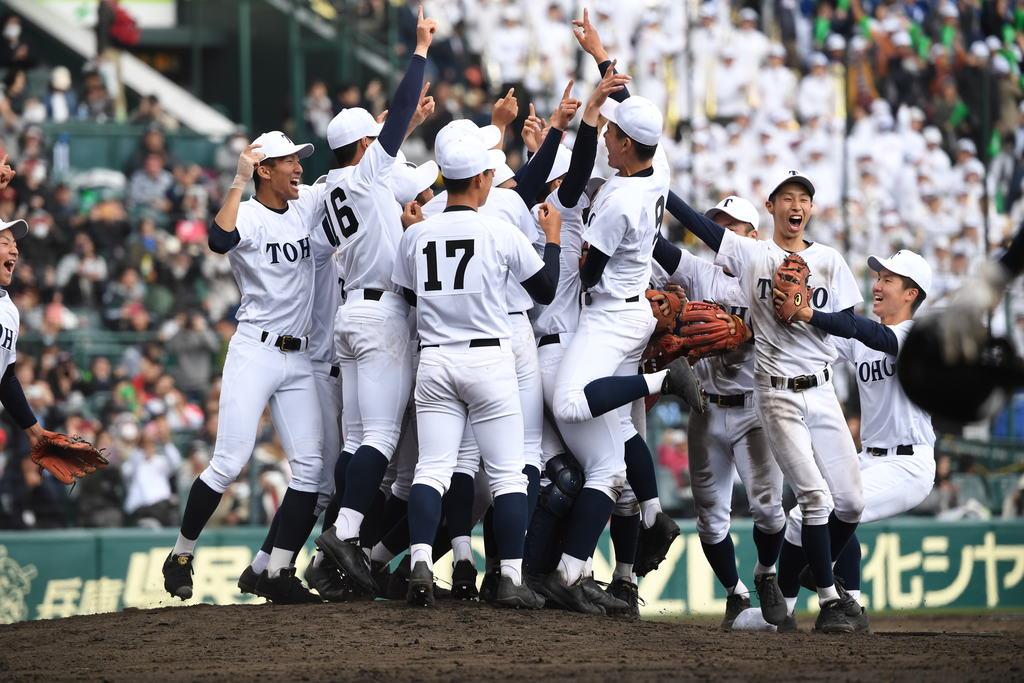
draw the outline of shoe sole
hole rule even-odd
[[[174,591],[164,588],[173,597],[177,597],[184,601],[192,598],[193,594],[193,589],[190,587],[181,587]]]
[[[670,536],[663,548],[659,548],[658,553],[652,553],[652,558],[644,562],[643,573],[637,572],[637,576],[645,576],[649,573],[656,570],[667,557],[667,553],[673,542],[680,536],[681,531],[677,528]]]
[[[545,606],[545,602],[543,601],[539,604],[532,602],[528,602],[518,596],[513,596],[513,597],[495,600],[495,604],[503,607],[515,609],[541,609]]]
[[[416,585],[411,585],[409,591],[407,598],[408,603],[415,606],[429,607],[434,605],[434,599],[432,595],[430,586]]]
[[[456,600],[468,601],[477,600],[480,596],[479,592],[474,584],[456,584],[451,585],[450,598]]]
[[[373,594],[376,588],[376,586],[371,576],[361,577],[360,574],[363,567],[357,568],[349,567],[347,563],[347,559],[342,555],[334,553],[332,548],[326,543],[322,543],[319,537],[314,542],[315,546],[323,552],[336,565],[357,584],[358,587],[366,593]],[[368,568],[366,572],[368,575]]]
[[[239,591],[243,594],[253,595],[257,597],[266,598],[267,596],[257,591],[256,587],[251,585],[244,584],[240,581],[237,585]]]
[[[815,627],[814,632],[828,635],[839,634],[851,634],[856,632],[856,628],[851,625],[835,625],[827,627],[819,628]]]

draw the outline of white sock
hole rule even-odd
[[[364,515],[350,508],[340,508],[335,524],[335,534],[341,540],[346,540],[358,537],[361,523],[363,519]]]
[[[323,560],[323,554],[321,550],[317,549],[312,560],[313,567],[318,568],[320,567]]]
[[[577,582],[581,577],[585,567],[585,561],[584,561],[563,553],[559,562],[557,570],[564,585],[570,586]]]
[[[593,556],[588,557],[584,564],[584,568],[583,573],[584,576],[593,577]]]
[[[394,558],[394,554],[381,542],[378,542],[371,551],[370,559],[374,562],[389,563]]]
[[[859,604],[859,599],[861,594],[861,590],[849,590],[848,592],[851,597]]]
[[[194,555],[194,550],[198,539],[194,540],[187,539],[179,533],[178,537],[173,549],[172,554],[175,555],[185,554],[190,555]]]
[[[414,544],[410,547],[410,568],[414,567],[417,562],[426,562],[429,569],[433,570],[432,552],[432,548],[431,544],[422,543]]]
[[[649,528],[654,524],[657,513],[662,512],[662,507],[659,498],[654,498],[646,501],[640,502],[642,524],[644,528]]]
[[[260,549],[256,554],[250,566],[255,573],[258,574],[262,573],[267,567],[271,555]]]
[[[817,591],[819,599],[819,603],[822,607],[828,602],[839,598],[839,595],[835,585],[825,587],[818,587]]]
[[[667,369],[656,372],[642,375],[647,385],[648,395],[661,394],[663,384],[668,373]]]
[[[517,559],[504,559],[500,560],[500,571],[501,575],[510,578],[515,585],[520,585],[522,580],[522,558]]]
[[[290,566],[294,551],[280,548],[274,547],[270,554],[268,563],[266,568],[269,578],[275,578],[279,575],[281,570]]]
[[[635,578],[633,578],[633,564],[631,563],[617,562],[613,572],[613,581],[621,578],[630,580],[631,582],[635,583]]]
[[[787,611],[790,615],[794,614],[797,605],[798,599],[797,597],[791,597],[793,598],[786,597],[785,600],[787,607]]]
[[[757,562],[755,567],[754,574],[755,577],[761,576],[765,574],[775,574],[776,572],[774,566],[765,566]]]
[[[729,595],[738,594],[743,595],[749,593],[749,590],[742,581],[743,580],[738,580],[737,584],[732,588],[727,590]]]
[[[466,560],[472,561],[472,557],[471,538],[468,536],[461,536],[450,539],[455,562]]]

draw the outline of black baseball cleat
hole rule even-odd
[[[795,614],[788,614],[785,620],[777,626],[777,633],[794,633],[798,632],[797,621],[796,623]]]
[[[343,576],[337,567],[325,560],[321,562],[319,566],[314,566],[312,559],[304,572],[303,577],[310,589],[315,591],[322,599],[331,602],[350,602],[364,597],[354,587],[347,577]]]
[[[590,602],[603,608],[606,614],[612,616],[628,616],[632,614],[630,604],[610,594],[591,576],[584,576],[581,580],[581,587],[584,593]]]
[[[375,587],[374,597],[384,599],[388,599],[388,588],[390,581],[391,573],[387,563],[383,562],[375,562],[371,560],[371,572],[376,588]]]
[[[165,590],[173,597],[177,597],[184,601],[193,597],[193,583],[192,576],[194,572],[193,565],[193,555],[187,554],[169,554],[164,563],[162,569]]]
[[[479,596],[479,592],[477,588],[477,571],[472,561],[468,560],[462,560],[455,563],[453,567],[451,593],[451,598],[458,600],[476,600]]]
[[[814,626],[814,631],[828,634],[869,633],[870,629],[863,609],[848,593],[842,592],[840,598],[832,600],[822,606]]]
[[[277,577],[271,578],[266,570],[260,574],[257,583],[257,593],[275,604],[308,604],[321,603],[322,599],[309,591],[295,574],[295,567],[281,569]]]
[[[258,574],[252,569],[251,565],[247,565],[238,579],[237,585],[241,593],[255,595],[259,597],[264,597],[257,592]]]
[[[590,615],[605,615],[604,607],[595,604],[588,598],[582,586],[582,577],[570,586],[563,585],[557,571],[548,575],[541,586],[541,593],[547,600],[551,601],[568,610]]]
[[[500,571],[496,569],[486,572],[481,582],[479,590],[479,597],[481,601],[491,604],[495,603],[497,596],[497,592],[500,576]]]
[[[358,538],[354,538],[342,540],[338,538],[333,526],[323,532],[315,541],[315,545],[347,576],[366,594],[373,595],[376,586],[370,572],[369,561],[359,544]]]
[[[686,357],[681,356],[668,365],[668,371],[662,386],[662,393],[676,396],[681,399],[692,409],[702,414],[707,411],[708,400]]]
[[[778,626],[786,619],[788,611],[785,599],[777,582],[777,576],[774,572],[753,577],[763,619],[768,623]]]
[[[499,576],[495,602],[493,603],[499,606],[520,609],[542,609],[546,603],[544,597],[528,586],[526,582],[516,585],[510,577]]]
[[[680,534],[680,530],[677,524],[664,512],[658,511],[654,523],[650,528],[640,528],[638,547],[634,568],[635,573],[639,576],[643,576],[657,569],[660,564],[665,558],[671,545]]]
[[[741,612],[751,607],[751,603],[749,597],[744,594],[735,593],[727,597],[725,614],[720,626],[721,630],[726,631],[730,631],[735,620]]]
[[[410,572],[410,557],[407,553],[402,559],[396,568],[391,574],[388,581],[386,593],[387,599],[394,600],[403,600],[407,597]]]
[[[407,602],[411,605],[420,606],[434,606],[434,592],[433,573],[424,561],[420,561],[413,565],[408,582]]]
[[[609,594],[619,600],[628,604],[630,608],[630,615],[635,618],[639,618],[639,607],[641,601],[639,597],[637,584],[636,584],[626,578],[621,577],[613,580],[605,590]]]

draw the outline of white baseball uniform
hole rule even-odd
[[[557,374],[553,406],[563,436],[582,445],[573,452],[585,472],[585,487],[601,491],[616,501],[625,480],[624,443],[637,433],[630,418],[631,406],[627,405],[594,418],[583,390],[589,382],[608,375],[636,375],[640,358],[656,323],[644,294],[650,280],[652,252],[664,210],[668,189],[668,175],[652,170],[629,177],[614,175],[604,184],[593,200],[582,239],[610,257],[599,282],[583,294],[584,302],[576,332],[567,348]]]
[[[416,293],[416,323],[422,346],[415,390],[420,457],[415,470],[414,484],[429,485],[443,495],[450,483],[467,419],[472,425],[493,496],[525,492],[522,416],[516,391],[515,362],[509,342],[513,332],[505,308],[505,285],[507,277],[522,282],[543,269],[543,262],[527,238],[512,225],[461,207],[428,218],[403,235],[395,261],[393,283]]]
[[[5,372],[9,365],[17,361],[16,345],[20,328],[20,314],[7,291],[0,288],[0,366]]]
[[[239,241],[227,254],[241,297],[237,330],[230,341],[224,369],[219,406],[218,430],[212,460],[199,477],[216,492],[222,492],[235,480],[252,453],[259,421],[269,400],[272,418],[293,472],[290,487],[303,493],[319,491],[322,467],[322,428],[320,402],[308,349],[312,320],[315,264],[310,226],[316,224],[323,209],[318,190],[302,185],[298,199],[290,202],[280,212],[264,206],[253,197],[240,204],[236,225]]]
[[[338,244],[340,269],[345,291],[345,304],[336,312],[335,331],[338,358],[341,366],[346,432],[345,451],[354,453],[359,446],[371,446],[390,461],[398,442],[403,418],[412,387],[412,351],[408,305],[391,279],[396,250],[402,236],[401,213],[390,187],[390,177],[395,161],[377,141],[368,147],[359,164],[330,171],[327,176],[326,214],[324,225]]]
[[[750,314],[755,336],[755,381],[754,404],[775,458],[793,491],[808,523],[826,524],[830,511],[830,493],[838,518],[847,522],[858,522],[863,506],[862,488],[855,447],[831,381],[833,372],[830,365],[838,356],[830,335],[803,322],[785,326],[775,319],[772,289],[773,274],[788,253],[772,241],[751,240],[725,230],[715,263],[736,275],[750,304]],[[818,310],[838,313],[864,300],[849,267],[837,251],[820,243],[811,243],[799,253],[810,269],[811,305]]]
[[[935,436],[929,415],[915,405],[906,397],[896,375],[897,357],[868,347],[858,340],[835,337],[833,341],[841,359],[853,363],[861,404],[861,432],[863,449],[859,457],[864,499],[864,507],[860,522],[866,523],[895,516],[913,509],[925,499],[933,487],[935,475],[934,443]],[[791,511],[786,531],[786,540],[799,546],[802,517],[798,509]],[[912,319],[890,326],[901,348],[913,324]]]
[[[764,533],[775,534],[783,528],[787,519],[782,504],[782,473],[771,454],[766,437],[753,406],[754,366],[754,347],[745,343],[731,353],[703,359],[694,366],[694,371],[710,400],[707,412],[703,414],[691,411],[688,427],[691,485],[697,512],[697,529],[703,543],[712,544],[720,543],[729,532],[734,466],[744,485],[754,522]],[[667,281],[682,286],[690,300],[714,300],[750,325],[747,298],[738,279],[727,274],[719,267],[682,249],[680,263]]]

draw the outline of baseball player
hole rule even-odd
[[[426,57],[437,22],[424,18],[421,4],[417,26],[417,46],[406,73],[396,91],[387,120],[381,125],[363,108],[344,109],[329,123],[327,137],[339,167],[327,174],[327,214],[324,225],[334,234],[345,290],[345,304],[338,310],[336,325],[346,424],[346,452],[353,453],[344,473],[344,487],[336,520],[315,542],[318,548],[370,595],[375,591],[368,560],[359,543],[360,526],[377,493],[397,444],[412,384],[412,345],[408,304],[390,281],[397,245],[402,236],[401,207],[397,204],[390,184],[396,158],[421,98]]]
[[[913,324],[913,315],[923,302],[932,283],[932,269],[921,256],[909,250],[900,250],[887,259],[869,257],[868,265],[877,275],[872,290],[872,311],[879,318],[877,322],[858,315],[851,321],[848,316],[804,308],[797,312],[795,319],[833,335],[839,358],[853,365],[860,397],[862,449],[860,461],[864,498],[861,524],[891,517],[911,510],[923,501],[931,491],[935,479],[934,434],[929,415],[909,401],[900,386],[896,374],[897,355]],[[802,513],[798,508],[790,513],[780,565],[779,580],[790,614],[794,612],[801,580],[811,582],[800,574],[805,563],[801,546]],[[836,559],[834,570],[853,600],[859,600],[861,545],[854,534]],[[866,616],[855,622],[857,630],[866,631],[868,627]],[[790,626],[795,628],[795,618],[791,617]]]
[[[400,242],[392,279],[415,307],[421,350],[415,392],[420,453],[409,501],[411,571],[408,602],[425,606],[433,603],[432,545],[441,515],[442,496],[449,487],[466,421],[472,425],[493,499],[495,534],[499,549],[501,575],[496,602],[503,606],[538,608],[544,600],[522,582],[523,541],[527,522],[526,478],[523,472],[523,419],[516,390],[515,362],[508,343],[512,333],[505,301],[505,279],[515,278],[537,302],[549,303],[554,295],[559,257],[559,214],[546,208],[543,226],[547,240],[543,262],[526,237],[512,226],[476,212],[486,202],[497,161],[476,134],[446,141],[437,156],[447,192],[447,209],[407,230]]]
[[[776,625],[785,619],[785,605],[776,586],[775,565],[779,555],[786,518],[782,503],[782,474],[774,460],[753,405],[754,373],[754,346],[746,344],[730,354],[705,358],[694,367],[710,402],[708,413],[692,412],[688,426],[691,484],[697,512],[697,527],[705,557],[728,594],[722,629],[729,630],[736,615],[750,606],[748,590],[737,574],[735,551],[730,531],[733,472],[738,471],[746,491],[754,521],[753,538],[759,554],[753,577],[764,619]],[[728,272],[661,239],[653,254],[668,275],[668,282],[682,287],[689,299],[715,301],[748,322],[748,300],[739,280]],[[672,193],[667,208],[686,227],[711,221],[739,236],[756,240],[760,216],[752,203],[738,196],[726,197],[701,217]]]
[[[771,285],[777,269],[792,253],[801,256],[810,270],[811,306],[816,310],[839,314],[853,320],[852,307],[863,300],[850,269],[835,249],[805,239],[805,229],[812,215],[814,187],[810,179],[793,169],[772,185],[765,207],[773,219],[774,231],[772,241],[747,240],[715,224],[704,224],[694,233],[718,254],[715,263],[736,276],[750,304],[750,316],[755,336],[754,406],[777,463],[794,492],[803,515],[802,544],[816,582],[821,610],[815,627],[827,632],[847,632],[861,616],[860,608],[848,594],[840,593],[832,578],[831,547],[842,548],[853,534],[864,505],[856,450],[831,381],[837,352],[828,333],[800,322],[785,324],[777,320]]]
[[[603,116],[611,122],[605,135],[610,165],[619,172],[604,184],[591,206],[582,239],[590,244],[587,257],[579,271],[584,297],[578,325],[557,372],[552,409],[560,430],[573,451],[584,471],[585,484],[576,499],[568,523],[565,547],[557,569],[541,584],[545,595],[567,608],[588,613],[604,613],[583,594],[582,580],[586,563],[625,483],[627,463],[634,457],[651,459],[646,444],[630,422],[630,404],[637,399],[663,390],[699,403],[699,391],[688,366],[683,370],[676,365],[653,375],[636,375],[640,357],[655,325],[644,292],[651,276],[651,255],[664,208],[668,174],[655,173],[653,161],[663,126],[661,112],[647,99],[632,96],[620,104],[608,99],[610,94],[621,89],[630,78],[609,68],[588,101],[576,143],[596,150],[598,117]],[[654,527],[660,511],[655,485],[653,498],[641,499],[644,527]],[[678,528],[668,519],[674,531],[664,547],[678,534]]]
[[[313,152],[311,144],[295,144],[282,132],[274,131],[262,135],[240,154],[236,174],[223,205],[210,226],[209,243],[213,252],[227,253],[241,297],[236,331],[230,342],[224,368],[216,442],[211,462],[195,481],[189,493],[179,536],[163,567],[164,587],[171,595],[185,600],[192,596],[192,561],[197,540],[224,493],[251,456],[260,417],[267,403],[291,467],[292,479],[278,512],[279,524],[266,569],[258,576],[257,591],[275,602],[315,602],[320,600],[306,590],[289,565],[309,533],[317,501],[322,465],[322,436],[321,413],[308,345],[311,327],[314,275],[310,229],[323,209],[317,190],[301,185],[301,160]],[[241,203],[241,192],[251,177],[256,182],[256,195]]]

